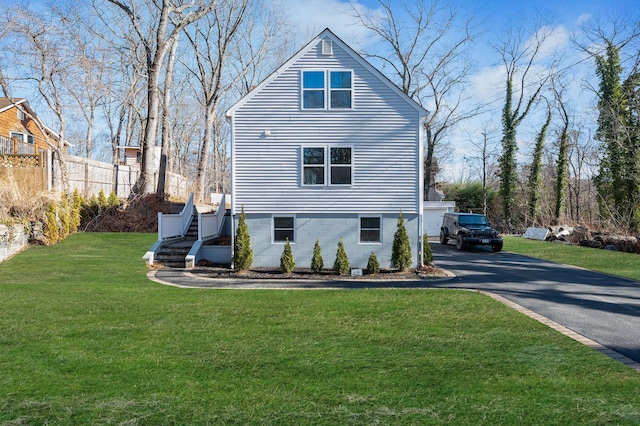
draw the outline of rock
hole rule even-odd
[[[615,245],[611,244],[607,245],[603,248],[606,250],[614,251],[618,251],[618,249]]]

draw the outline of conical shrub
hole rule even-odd
[[[346,252],[342,238],[339,239],[335,262],[334,263],[333,270],[337,273],[341,275],[345,275],[349,272],[350,268],[348,257]]]
[[[311,264],[311,270],[315,273],[320,273],[324,267],[324,264],[318,239],[317,238],[314,246],[312,259]]]
[[[400,211],[397,225],[397,229],[394,235],[392,250],[391,262],[392,266],[402,271],[406,270],[411,266],[412,260],[411,250],[409,238],[405,229],[402,211]]]

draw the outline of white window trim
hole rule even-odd
[[[18,138],[21,142],[26,143],[27,141],[27,134],[26,134],[22,132],[14,131],[10,131],[10,139]],[[13,135],[19,135],[22,137],[20,138],[19,138],[16,136]]]
[[[305,69],[300,71],[300,106],[302,110],[309,111],[324,111],[328,109],[327,88],[327,74],[326,70],[322,69]],[[304,103],[304,95],[305,91],[310,91],[313,90],[324,90],[324,103],[322,108],[305,108]],[[316,88],[304,88],[304,74],[307,72],[322,72],[324,77],[323,78],[324,86],[322,89]]]
[[[332,144],[329,145],[313,144],[314,145],[300,146],[300,186],[307,188],[325,188],[327,187],[346,188],[354,186],[354,175],[355,161],[354,154],[355,150],[353,145]],[[305,166],[304,161],[304,148],[324,148],[324,162],[323,166],[324,170],[324,184],[304,184],[304,170]],[[351,162],[348,166],[350,169],[350,179],[351,183],[347,184],[331,184],[331,148],[349,148],[351,151]],[[334,167],[347,167],[347,165],[338,164]],[[321,165],[307,165],[319,167]]]
[[[383,241],[383,219],[381,215],[369,214],[360,214],[358,217],[358,244],[367,245],[382,245]],[[379,233],[380,231],[380,237],[379,241],[361,241],[362,222],[361,218],[378,218],[380,222]]]
[[[274,244],[282,244],[282,245],[286,244],[286,241],[280,241],[275,239],[275,218],[280,217],[293,218],[293,241],[289,240],[289,244],[294,244],[297,236],[297,219],[295,214],[272,214],[271,219],[271,243]]]
[[[300,109],[306,111],[349,111],[354,110],[355,100],[354,77],[354,73],[353,69],[343,69],[338,68],[334,69],[305,69],[300,71]],[[318,88],[314,88],[304,89],[304,72],[323,72],[324,76],[324,104],[322,108],[305,108],[304,103],[304,92],[307,90],[321,90]],[[340,107],[332,108],[330,96],[331,96],[332,88],[330,87],[331,81],[331,72],[349,72],[351,75],[351,88],[336,88],[332,90],[351,91],[351,106],[348,108]]]
[[[327,108],[331,110],[341,111],[349,111],[354,109],[354,71],[351,69],[329,69],[326,74],[327,84],[327,98],[326,102],[327,104]],[[351,75],[351,88],[337,88],[333,89],[330,87],[331,79],[331,72],[349,72]],[[332,90],[341,91],[350,91],[351,103],[350,101],[351,106],[347,108],[343,107],[339,107],[331,108],[331,94]]]

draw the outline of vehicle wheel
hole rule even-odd
[[[466,249],[466,244],[463,240],[463,237],[460,235],[458,235],[456,241],[456,247],[458,250],[462,250]]]
[[[443,230],[441,230],[440,233],[440,243],[444,245],[446,245],[448,243],[448,239],[445,235]]]
[[[493,252],[499,252],[501,251],[503,247],[503,243],[496,243],[498,244],[493,244],[492,247]]]

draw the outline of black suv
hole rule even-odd
[[[445,213],[440,233],[440,244],[447,244],[449,239],[455,239],[457,250],[463,250],[470,245],[490,245],[495,253],[502,250],[503,246],[503,240],[497,231],[491,227],[484,215],[467,213]]]

